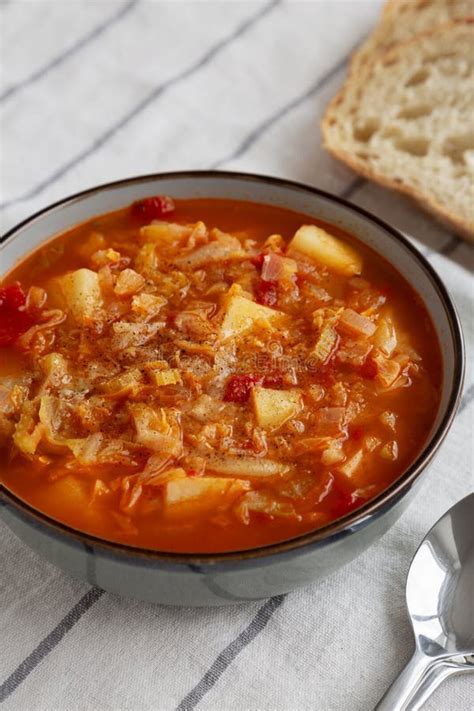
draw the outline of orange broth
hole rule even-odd
[[[94,218],[38,247],[2,280],[4,290],[19,281],[27,302],[18,311],[32,314],[21,333],[0,346],[0,480],[11,491],[37,509],[77,529],[110,540],[161,551],[214,552],[246,549],[287,539],[327,524],[370,500],[397,479],[416,458],[432,426],[439,403],[442,371],[440,350],[431,320],[420,298],[391,265],[341,229],[286,209],[240,201],[202,199],[176,201],[174,210],[163,214],[151,202]],[[342,246],[342,264],[328,263],[289,243],[302,225],[318,225]],[[80,272],[90,280],[71,296],[72,281],[63,277]],[[254,311],[242,322],[241,312],[248,307]],[[257,311],[256,303],[276,313]]]

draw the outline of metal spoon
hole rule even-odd
[[[431,529],[416,552],[408,573],[406,589],[406,601],[415,638],[415,651],[411,659],[377,705],[375,711],[413,711],[419,708],[442,680],[451,674],[474,670],[472,659],[474,652],[474,492],[454,505]]]
[[[474,654],[466,657],[455,657],[444,659],[434,663],[428,670],[419,686],[417,687],[415,695],[409,702],[409,707],[410,711],[418,711],[444,679],[454,675],[462,674],[466,672],[474,673]]]

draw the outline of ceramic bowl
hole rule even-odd
[[[367,212],[337,197],[307,186],[264,176],[208,171],[150,175],[124,180],[94,188],[57,202],[29,218],[3,236],[0,246],[0,262],[3,273],[10,270],[16,262],[53,235],[100,214],[115,210],[136,200],[154,194],[169,194],[177,198],[215,197],[245,200],[284,207],[344,228],[391,262],[420,295],[433,320],[443,352],[443,383],[440,407],[424,450],[398,480],[363,507],[320,529],[283,542],[251,550],[218,554],[175,554],[144,550],[102,540],[73,529],[32,508],[4,488],[0,490],[0,516],[26,544],[67,573],[113,593],[165,604],[198,606],[219,605],[270,597],[324,578],[357,556],[386,532],[407,506],[422,481],[453,420],[460,399],[464,368],[464,353],[461,327],[452,301],[443,283],[430,265],[400,232]]]

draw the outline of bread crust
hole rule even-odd
[[[338,107],[345,100],[348,89],[353,86],[355,81],[359,82],[353,74],[349,72],[349,77],[339,92],[329,103],[320,123],[324,147],[335,157],[342,161],[360,175],[381,185],[395,190],[412,198],[423,208],[442,222],[455,230],[474,245],[474,225],[456,213],[451,211],[431,195],[411,185],[405,184],[389,177],[371,167],[364,162],[357,159],[355,155],[336,143],[331,135],[331,126],[337,121]],[[449,21],[400,43],[378,56],[367,68],[367,73],[364,72],[364,83],[369,80],[377,65],[395,62],[407,46],[418,43],[422,37],[434,37],[437,33],[450,31],[457,26],[469,27],[474,24],[474,17],[469,17]],[[390,12],[390,5],[395,5],[396,0],[390,0],[383,12]]]
[[[382,8],[379,20],[372,32],[368,37],[352,55],[349,65],[349,74],[361,70],[369,65],[384,53],[400,43],[411,39],[414,35],[424,31],[428,31],[433,27],[470,16],[474,7],[471,0],[443,0],[439,3],[444,11],[441,16],[424,29],[415,31],[411,30],[411,23],[407,22],[405,10],[409,10],[410,18],[414,22],[418,15],[423,19],[424,10],[438,4],[439,0],[387,0]],[[398,37],[394,32],[395,27],[407,28],[403,30],[404,37]]]

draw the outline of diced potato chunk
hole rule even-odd
[[[371,452],[373,451],[381,444],[381,440],[377,437],[373,435],[368,435],[364,440],[364,447],[367,451]]]
[[[393,441],[388,442],[381,448],[380,452],[380,456],[384,459],[391,461],[396,461],[398,457],[398,446],[397,442],[393,440]]]
[[[360,449],[349,459],[342,465],[338,467],[338,471],[351,480],[353,478],[362,463],[364,453],[363,449]]]
[[[97,505],[92,505],[91,499],[93,492],[91,484],[78,478],[73,475],[66,475],[59,478],[47,486],[41,493],[42,499],[48,507],[53,506],[56,511],[67,513],[70,518],[71,522],[87,521],[89,526],[95,526],[100,525],[104,518],[104,513]]]
[[[288,252],[301,252],[333,271],[340,274],[348,276],[362,273],[362,259],[356,250],[330,234],[323,229],[312,225],[306,225],[299,228],[290,242]]]
[[[193,227],[162,221],[155,221],[150,224],[140,228],[140,241],[143,243],[154,243],[173,242],[182,238],[188,237],[192,232]]]
[[[78,325],[85,326],[94,321],[97,317],[100,310],[103,306],[103,302],[100,287],[98,274],[91,270],[84,268],[80,269],[55,279],[51,283],[51,295],[58,297],[59,305],[65,307],[68,312]]]
[[[207,468],[212,471],[222,474],[247,478],[272,476],[286,474],[292,469],[288,464],[271,460],[251,457],[228,458],[222,457],[220,458],[216,457],[209,460],[207,464]]]
[[[80,509],[85,513],[89,503],[89,499],[86,484],[72,475],[68,475],[58,479],[49,486],[45,493],[50,501],[52,499],[56,502],[62,507]]]
[[[396,427],[397,420],[397,416],[395,412],[387,410],[381,413],[379,417],[380,422],[386,427],[390,430],[395,431]]]
[[[329,447],[322,452],[321,457],[321,463],[325,466],[331,466],[335,464],[339,464],[345,460],[345,455],[343,450],[339,447]]]
[[[250,330],[258,323],[263,326],[273,321],[278,317],[281,316],[281,312],[256,303],[240,295],[232,295],[228,301],[220,333],[222,339],[227,339],[238,335]]]
[[[258,424],[265,429],[276,429],[282,425],[288,420],[298,414],[302,408],[302,402],[301,395],[299,390],[277,390],[268,388],[254,387],[252,391],[252,400],[255,414]]]
[[[242,480],[216,477],[209,477],[189,477],[168,482],[165,488],[164,502],[165,506],[165,515],[171,517],[179,517],[194,516],[217,510],[221,511],[230,507],[240,495],[249,490],[250,486],[248,482]]]

